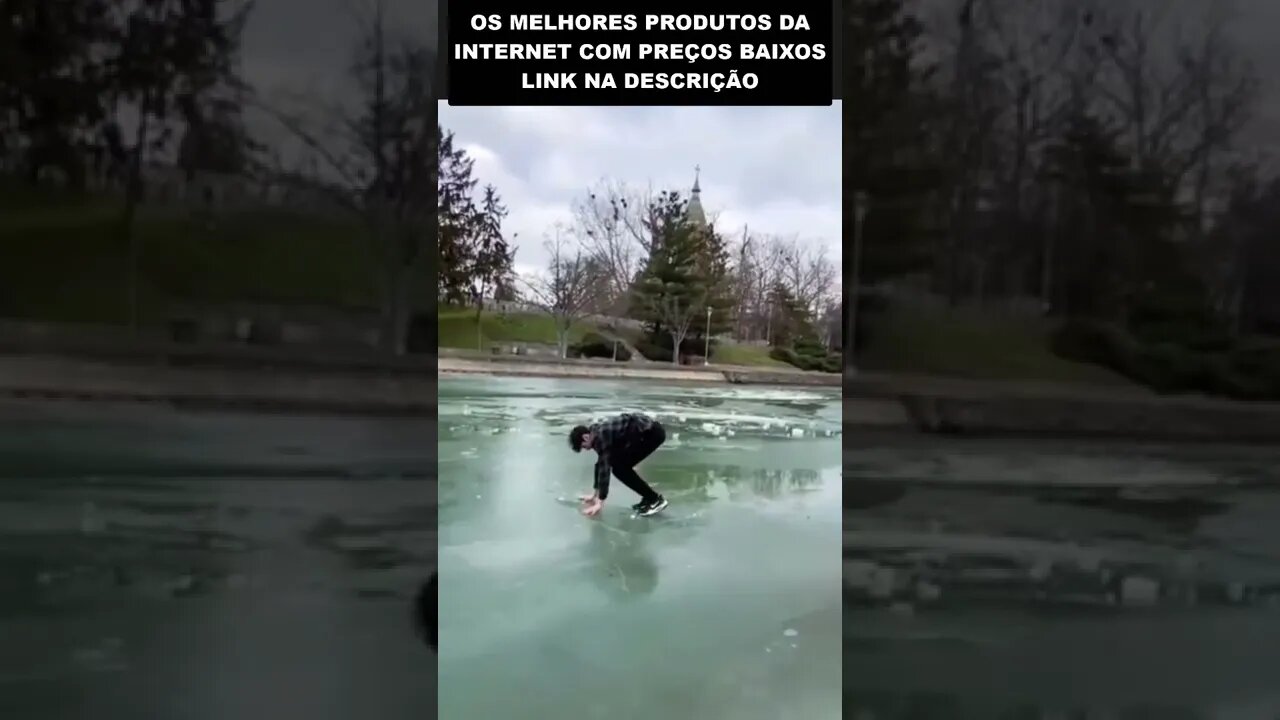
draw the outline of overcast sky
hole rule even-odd
[[[840,261],[841,109],[839,102],[830,107],[803,108],[691,107],[614,108],[598,107],[491,107],[457,108],[440,103],[440,122],[475,159],[475,172],[481,184],[495,184],[511,212],[504,227],[509,236],[518,232],[517,264],[521,270],[540,269],[546,261],[542,238],[558,222],[570,223],[573,204],[604,179],[642,188],[690,190],[697,166],[701,166],[702,205],[721,231],[734,236],[746,225],[752,233],[798,236],[802,241],[824,244],[835,264]]]

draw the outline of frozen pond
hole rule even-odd
[[[434,565],[435,515],[430,484],[434,468],[434,425],[430,422],[192,414],[156,409],[52,404],[0,406],[0,717],[72,720],[277,718],[418,720],[430,716],[435,703],[435,658],[415,633],[410,611],[412,599]]]
[[[1162,718],[1194,720],[1259,720],[1280,717],[1275,668],[1280,664],[1280,495],[1275,486],[1280,450],[1267,448],[856,437],[847,449],[846,482],[844,659],[846,716],[860,720],[1028,718]]]
[[[483,378],[442,381],[440,413],[440,718],[449,719],[520,717],[528,720],[661,717],[756,720],[796,717],[820,719],[840,717],[840,411],[838,394],[770,389],[663,387],[649,384]],[[594,453],[573,454],[566,445],[571,426],[627,410],[645,411],[667,425],[668,443],[640,466],[640,473],[666,495],[672,505],[657,518],[634,518],[628,506],[637,499],[617,481],[604,514],[598,519],[583,518],[572,505],[572,497],[590,489]]]

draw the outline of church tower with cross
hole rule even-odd
[[[686,220],[698,228],[703,229],[707,228],[707,222],[700,195],[701,191],[700,184],[700,165],[695,165],[695,181],[691,190],[691,195],[686,210]]]

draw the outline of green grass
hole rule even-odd
[[[134,230],[140,244],[139,291],[144,321],[164,320],[173,304],[242,302],[315,305],[356,309],[377,307],[379,279],[363,233],[356,222],[279,210],[225,212],[207,217],[187,211],[144,209],[138,214]],[[30,196],[0,198],[0,315],[37,320],[81,322],[122,323],[128,320],[128,246],[121,232],[122,207],[119,200]],[[425,269],[414,295],[414,305],[422,310],[432,306],[434,288],[427,287],[429,274]]]
[[[512,313],[502,314],[485,311],[480,314],[478,334],[476,313],[474,309],[441,309],[438,315],[438,341],[440,347],[475,350],[487,350],[492,343],[513,342],[555,345],[557,340],[553,319],[547,315],[532,313]],[[570,343],[577,342],[591,329],[587,324],[577,324],[570,330]]]
[[[989,380],[1014,380],[1122,385],[1129,383],[1120,376],[1097,366],[1069,361],[1054,355],[1049,348],[1049,337],[1053,324],[1040,318],[1009,318],[974,310],[917,309],[897,307],[868,321],[870,334],[868,345],[859,352],[858,367],[863,371]]]
[[[769,347],[763,346],[720,342],[713,352],[711,360],[713,364],[796,369],[790,364],[777,360],[769,356]]]

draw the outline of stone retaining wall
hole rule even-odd
[[[954,435],[1011,437],[1038,436],[1091,438],[1114,437],[1179,442],[1280,443],[1280,408],[1273,405],[1256,405],[1223,401],[1201,401],[1166,399],[1160,402],[1146,402],[1130,400],[1070,400],[1059,398],[995,397],[977,399],[905,394],[900,401],[915,428],[921,432]]]
[[[265,356],[221,363],[210,357],[184,364],[168,356],[96,359],[35,355],[0,355],[0,398],[148,403],[272,412],[435,415],[438,377],[434,363],[423,357],[383,366],[333,360],[312,365],[271,362]],[[1137,392],[1088,392],[1066,388],[1031,388],[1014,384],[877,382],[867,381],[844,386],[844,422],[848,433],[860,428],[957,436],[1100,438],[1183,442],[1280,444],[1280,405],[1242,403],[1201,398],[1163,398]],[[441,357],[439,372],[589,378],[627,378],[666,382],[796,385],[829,383],[832,376],[742,369],[665,368],[585,361],[578,363],[501,362]]]
[[[435,375],[385,372],[318,372],[295,369],[282,371],[242,367],[175,367],[161,364],[121,363],[42,356],[0,356],[0,399],[144,403],[196,408],[264,412],[385,415],[436,415],[437,384]]]

